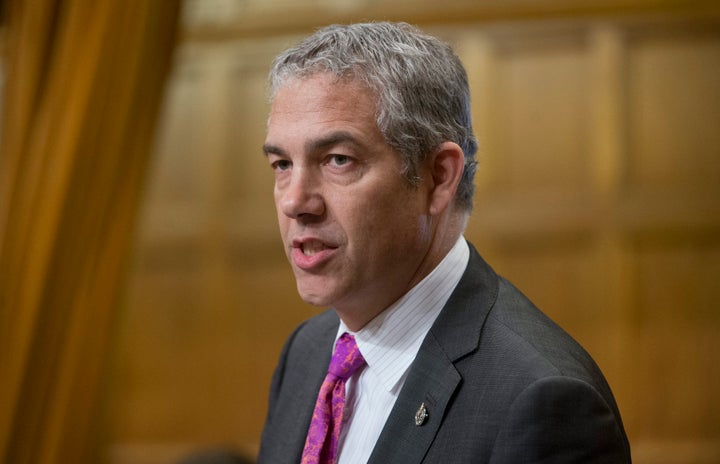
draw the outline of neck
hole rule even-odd
[[[446,257],[461,235],[467,222],[467,213],[451,215],[444,215],[438,218],[438,222],[433,229],[429,245],[419,262],[415,272],[404,285],[397,285],[394,291],[390,288],[380,291],[375,289],[367,295],[356,295],[349,301],[335,303],[335,311],[349,329],[354,332],[359,331],[368,323],[391,306],[425,278]],[[379,300],[378,295],[387,295],[385,299]]]

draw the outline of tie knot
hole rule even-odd
[[[347,379],[352,376],[355,371],[363,365],[365,361],[357,346],[354,337],[348,333],[344,333],[338,340],[328,369],[328,372],[342,379]]]

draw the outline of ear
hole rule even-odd
[[[464,154],[460,146],[453,142],[447,141],[438,146],[431,156],[429,165],[432,184],[429,194],[430,198],[429,211],[431,215],[439,215],[453,204],[458,186],[461,180],[464,168]]]

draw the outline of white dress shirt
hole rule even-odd
[[[352,376],[346,384],[346,403],[338,449],[338,464],[366,464],[407,376],[408,370],[429,330],[461,278],[469,260],[469,248],[462,235],[451,250],[430,274],[392,305],[357,332],[351,332],[341,320],[338,332],[337,339],[346,331],[354,336],[367,365]]]

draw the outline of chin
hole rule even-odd
[[[301,299],[305,302],[312,305],[322,307],[327,307],[331,306],[335,303],[338,291],[337,280],[323,275],[304,274],[296,275],[296,283],[297,291]]]
[[[327,307],[332,306],[331,299],[328,294],[310,291],[307,289],[301,288],[299,284],[297,289],[300,297],[304,302],[310,304],[314,306],[323,307]]]

